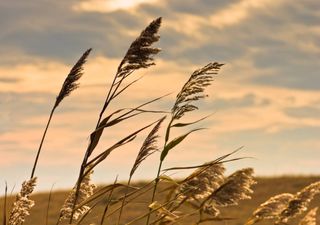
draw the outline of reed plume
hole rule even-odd
[[[17,194],[15,202],[13,204],[12,210],[11,210],[8,223],[10,224],[8,225],[21,225],[24,223],[27,216],[30,215],[30,211],[31,209],[34,205],[35,204],[33,200],[29,199],[30,194],[33,192],[35,185],[36,187],[36,182],[37,178],[35,177],[23,182],[22,187],[19,193]]]
[[[223,65],[216,62],[213,63],[210,63],[203,67],[197,70],[192,73],[189,79],[184,85],[181,90],[176,97],[176,101],[172,109],[173,119],[177,120],[184,116],[185,113],[198,109],[198,107],[191,103],[203,98],[207,97],[207,95],[203,93],[206,87],[210,85],[213,80],[213,75],[216,75],[220,69]]]
[[[253,191],[251,190],[251,186],[256,183],[253,178],[253,168],[246,168],[237,171],[228,177],[226,179],[224,183],[217,189],[208,196],[202,203],[200,207],[200,218],[202,213],[206,213],[210,215],[215,216],[219,215],[218,207],[225,207],[235,205],[237,205],[240,200],[249,199],[251,198],[250,195]]]
[[[91,48],[87,50],[86,50],[80,58],[72,68],[66,78],[61,88],[60,92],[56,98],[56,101],[54,105],[54,108],[58,107],[58,106],[64,98],[70,95],[72,91],[73,91],[79,87],[79,83],[77,83],[80,78],[82,77],[83,73],[83,66],[86,62],[89,55],[92,49]]]
[[[318,207],[314,207],[316,208],[311,209],[301,220],[299,223],[299,225],[316,225],[316,218]]]
[[[130,172],[130,177],[132,177],[134,173],[140,164],[148,157],[160,149],[159,148],[157,145],[157,141],[159,137],[158,132],[160,127],[162,123],[165,119],[167,117],[162,117],[164,118],[161,118],[148,135],[147,137],[143,143],[141,148],[137,156],[133,166]]]
[[[303,212],[307,211],[309,204],[314,197],[315,195],[320,193],[320,181],[313,183],[308,186],[304,188],[299,192],[289,201],[288,206],[287,208],[283,210],[279,216],[278,224],[279,223],[286,223],[289,219],[294,217],[302,213]]]
[[[83,54],[77,62],[72,68],[67,76],[57,97],[54,105],[49,116],[46,127],[42,136],[38,150],[36,156],[32,170],[31,174],[31,178],[33,178],[35,173],[36,168],[40,154],[45,137],[50,123],[55,110],[64,98],[70,95],[72,91],[79,87],[79,83],[76,82],[82,77],[83,73],[83,66],[85,63],[92,49],[90,48]]]
[[[118,67],[117,77],[129,76],[132,71],[137,70],[143,68],[147,68],[153,65],[155,65],[154,61],[153,56],[159,53],[161,49],[152,47],[152,44],[158,41],[160,37],[158,34],[159,29],[161,25],[162,18],[160,17],[153,21],[147,26],[130,46],[121,62]]]
[[[295,196],[289,193],[283,193],[272,197],[265,202],[260,205],[253,213],[253,214],[249,220],[247,221],[246,225],[250,225],[262,220],[269,219],[273,219],[277,218],[282,211],[287,207],[290,200]]]
[[[226,181],[216,190],[209,196],[209,200],[217,206],[224,207],[228,206],[237,205],[240,200],[251,199],[250,193],[251,195],[253,192],[251,186],[256,183],[253,177],[254,170],[251,168],[246,168],[237,171],[226,178]]]
[[[225,169],[222,163],[219,163],[210,165],[210,162],[203,165],[209,164],[209,165],[198,169],[194,171],[194,172],[181,182],[176,191],[177,193],[181,195],[181,198],[186,198],[190,200],[198,200],[206,198],[222,184],[224,180],[224,173]]]
[[[73,209],[73,205],[76,200],[76,206],[87,199],[91,196],[93,195],[94,190],[96,187],[95,185],[91,183],[91,176],[93,172],[93,170],[91,170],[84,178],[81,183],[80,188],[79,194],[77,199],[75,199],[75,195],[76,187],[73,188],[71,192],[70,192],[61,209],[58,223],[63,220],[71,219],[70,218],[72,214],[74,220],[77,220],[78,218],[89,210],[90,210],[90,207],[86,205],[82,206],[77,209],[72,213]]]
[[[126,86],[119,90],[119,88],[124,80],[135,71],[143,68],[147,68],[153,65],[155,65],[153,56],[160,52],[159,48],[152,47],[152,45],[160,39],[158,32],[161,25],[162,18],[160,17],[151,22],[140,34],[136,39],[136,40],[132,42],[125,55],[118,66],[116,75],[115,75],[110,88],[106,97],[105,102],[100,114],[97,125],[98,126],[104,113],[110,102],[134,83],[138,80],[136,80],[130,83]]]

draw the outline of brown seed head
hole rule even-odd
[[[217,74],[220,69],[223,65],[216,62],[210,63],[203,67],[197,70],[192,73],[189,79],[184,85],[181,90],[176,97],[176,101],[172,109],[173,119],[177,120],[181,118],[186,113],[198,109],[198,107],[192,104],[193,102],[206,97],[207,95],[203,94],[205,87],[209,86],[213,80],[213,76]]]
[[[313,183],[308,186],[304,188],[294,196],[294,198],[290,200],[287,208],[282,211],[279,217],[279,221],[278,222],[286,223],[289,219],[294,217],[302,213],[303,212],[307,211],[309,204],[314,197],[315,195],[320,193],[320,181]]]
[[[135,70],[142,68],[147,68],[154,65],[154,61],[153,56],[160,52],[160,49],[152,47],[152,44],[158,41],[160,37],[158,34],[159,29],[161,25],[161,17],[153,21],[143,30],[138,38],[132,43],[123,59],[119,65],[117,73],[117,77],[127,76]]]
[[[184,180],[181,183],[176,190],[177,194],[181,194],[181,198],[187,198],[190,200],[199,200],[207,197],[223,183],[224,179],[223,174],[225,170],[223,164],[219,163],[213,164],[208,166],[199,168],[196,170]],[[206,163],[209,164],[211,163]]]
[[[283,193],[270,198],[265,202],[263,203],[256,209],[251,217],[247,223],[248,224],[253,224],[261,220],[268,219],[273,219],[277,218],[282,211],[287,207],[289,202],[289,201],[295,196],[289,193]]]
[[[35,177],[31,179],[23,182],[22,187],[19,193],[17,194],[15,202],[13,204],[12,210],[11,210],[9,218],[9,225],[20,225],[24,223],[27,216],[31,214],[30,213],[31,208],[35,205],[34,201],[29,199],[29,195],[33,192],[35,185],[36,187],[36,182],[37,178]]]
[[[59,95],[57,96],[54,108],[58,107],[58,106],[63,99],[71,94],[72,91],[78,88],[79,84],[77,82],[81,77],[83,74],[83,65],[85,64],[86,60],[92,49],[90,48],[85,52],[73,67],[70,71],[65,80],[60,91]]]
[[[248,199],[252,198],[250,196],[253,192],[251,186],[256,183],[253,178],[253,172],[254,172],[252,168],[246,168],[237,171],[228,177],[224,183],[216,190],[209,196],[209,202],[213,203],[217,206],[224,207],[233,205],[237,205],[240,200]]]
[[[151,131],[145,140],[139,152],[135,162],[132,169],[131,168],[130,176],[132,176],[138,167],[141,163],[143,161],[149,156],[155,152],[158,151],[157,140],[159,136],[157,134],[162,122],[163,122],[166,117],[162,117],[164,118],[161,118]]]
[[[95,185],[91,183],[91,175],[94,171],[92,170],[84,177],[80,186],[79,196],[77,200],[76,206],[88,198],[93,195],[94,190],[96,187]],[[73,205],[75,200],[75,196],[76,188],[75,186],[69,194],[62,207],[60,211],[60,216],[59,220],[66,220],[70,219],[72,213]],[[88,206],[84,205],[76,210],[73,215],[73,219],[75,220],[79,219],[80,216],[87,212],[91,208]]]

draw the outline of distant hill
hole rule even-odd
[[[243,224],[246,220],[257,207],[266,200],[274,195],[286,192],[294,193],[300,190],[305,186],[313,182],[320,180],[320,176],[301,177],[299,176],[287,176],[283,177],[257,178],[258,183],[254,187],[253,199],[242,201],[239,206],[229,208],[223,211],[222,212],[222,216],[235,218],[234,220],[221,222],[217,221],[204,223],[204,224],[239,225]],[[45,225],[46,212],[49,193],[35,193],[32,197],[36,202],[36,204],[27,220],[26,225]],[[123,222],[130,221],[131,219],[143,214],[147,210],[145,209],[146,203],[150,201],[150,193],[138,199],[133,203],[125,207],[125,212],[123,215]],[[49,224],[51,225],[55,224],[59,214],[59,210],[65,199],[68,193],[67,191],[57,191],[52,194],[52,200],[49,212]],[[89,223],[99,224],[99,223],[104,206],[103,200],[92,213],[82,224],[91,224]],[[319,195],[315,200],[311,202],[311,207],[316,206],[320,206],[320,199]],[[104,223],[107,224],[116,224],[116,214]],[[271,221],[258,223],[261,224],[272,224]],[[135,224],[144,224],[144,220],[134,223]],[[165,197],[159,193],[158,200]],[[118,191],[114,195],[119,197],[120,192]],[[9,205],[10,206],[13,198],[9,198]],[[138,186],[143,184],[143,182],[134,184]],[[1,209],[3,206],[3,199],[1,199]],[[293,221],[289,224],[297,224],[297,222]],[[109,212],[111,212],[114,208],[112,206]],[[320,219],[318,216],[318,224],[320,224]],[[182,223],[186,225],[191,223]]]

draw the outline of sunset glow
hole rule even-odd
[[[157,0],[85,0],[74,6],[74,9],[79,10],[87,11],[104,12],[110,12],[118,10],[127,10],[139,5],[139,4],[146,3],[152,3],[156,1]]]

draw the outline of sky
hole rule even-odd
[[[172,151],[164,163],[164,167],[196,165],[209,161],[244,146],[234,157],[249,157],[242,160],[226,164],[228,173],[244,167],[253,167],[257,175],[270,176],[291,174],[300,175],[320,174],[320,137],[320,5],[318,0],[171,0],[138,0],[134,1],[88,0],[75,1],[35,0],[25,1],[1,0],[0,8],[0,188],[4,189],[4,181],[8,182],[9,188],[19,184],[29,177],[35,156],[49,113],[62,84],[71,67],[86,49],[93,48],[80,81],[80,87],[61,103],[54,116],[45,142],[36,173],[39,179],[38,190],[48,190],[54,182],[56,189],[70,187],[75,183],[81,161],[88,143],[88,137],[94,128],[107,91],[117,67],[130,44],[153,19],[161,16],[163,21],[160,31],[160,41],[155,45],[163,50],[155,58],[156,65],[148,69],[137,71],[133,77],[142,79],[132,87],[111,105],[109,113],[121,107],[133,107],[151,99],[169,93],[173,94],[148,107],[158,110],[170,110],[181,87],[193,71],[211,62],[225,63],[212,85],[205,92],[210,96],[199,103],[199,110],[185,117],[183,121],[190,121],[214,113],[210,118],[194,126],[209,128],[191,135],[182,144]],[[139,136],[135,142],[112,153],[95,171],[93,179],[97,183],[112,182],[118,174],[120,180],[126,180],[141,144],[148,131]],[[158,114],[138,117],[105,132],[95,152],[102,151],[129,132],[162,116]],[[132,179],[138,180],[155,178],[159,152],[143,162]],[[164,130],[160,129],[159,147],[163,145]],[[192,171],[173,173],[174,177],[181,177]],[[177,130],[172,133],[173,138],[186,130]]]

